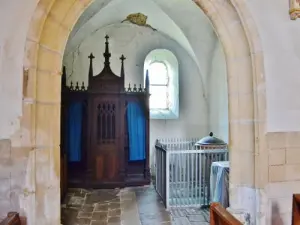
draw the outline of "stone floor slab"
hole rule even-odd
[[[66,196],[62,205],[62,224],[65,225],[197,225],[209,225],[209,211],[198,208],[179,208],[166,210],[163,203],[152,185],[142,187],[120,189],[102,190],[70,189]]]

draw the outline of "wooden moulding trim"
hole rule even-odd
[[[219,204],[221,203],[211,203],[210,208],[210,224],[213,225],[241,225],[243,224],[239,221],[223,207]]]
[[[300,194],[295,194],[293,195],[292,206],[292,225],[300,225]]]

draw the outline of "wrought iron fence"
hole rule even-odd
[[[173,207],[192,207],[190,206],[202,207],[209,206],[210,200],[210,171],[212,162],[219,161],[228,161],[228,149],[196,150],[194,146],[195,142],[200,139],[189,138],[191,139],[161,139],[156,141],[156,182],[155,186],[156,190],[161,197],[166,207],[166,208]]]

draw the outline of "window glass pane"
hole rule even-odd
[[[151,64],[149,70],[149,76],[150,84],[161,84],[166,85],[168,81],[168,77],[167,68],[165,64],[160,62],[155,62]]]
[[[167,109],[168,107],[167,100],[168,102],[167,95],[167,90],[168,92],[167,86],[150,86],[150,93],[151,95],[149,100],[150,106],[150,108],[163,109]]]

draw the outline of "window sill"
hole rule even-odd
[[[165,119],[163,120],[170,119],[178,119],[179,117],[180,116],[171,110],[159,109],[150,109],[150,119]]]

